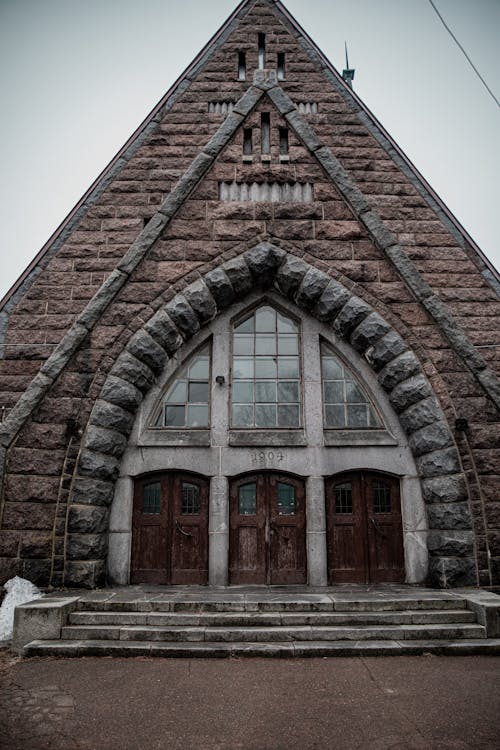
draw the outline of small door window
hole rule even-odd
[[[160,513],[160,482],[156,482],[144,486],[143,493],[143,513],[154,515]]]
[[[295,515],[296,511],[296,506],[295,487],[278,481],[277,486],[277,501],[278,515],[282,516],[289,515]]]
[[[338,514],[352,514],[353,510],[352,497],[352,487],[350,483],[346,483],[335,486],[335,512]]]
[[[391,504],[390,487],[387,485],[379,481],[372,481],[373,507],[374,513],[391,513]]]
[[[256,484],[253,483],[242,485],[239,489],[239,515],[256,515]]]
[[[181,511],[182,515],[192,515],[199,514],[200,510],[200,488],[196,485],[183,482],[182,485],[182,502]]]

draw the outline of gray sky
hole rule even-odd
[[[0,0],[0,174],[0,299],[11,286],[104,167],[238,3],[233,0]],[[344,39],[348,44],[350,65],[356,68],[355,90],[495,265],[500,268],[500,248],[497,225],[500,160],[500,110],[480,82],[426,0],[287,0],[286,6],[339,70],[344,66]],[[434,0],[436,5],[495,94],[500,99],[500,74],[498,34],[500,27],[500,0]]]

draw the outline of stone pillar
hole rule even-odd
[[[323,477],[309,477],[306,481],[306,503],[307,533],[306,537],[307,549],[308,583],[312,586],[326,586],[328,581],[327,576],[327,551],[326,528],[326,516],[324,482]]]
[[[208,538],[209,550],[209,585],[216,586],[226,586],[228,582],[229,525],[229,484],[227,478],[222,476],[214,476],[211,480],[210,487],[209,510],[209,534]]]

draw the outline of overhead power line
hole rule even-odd
[[[428,1],[438,16],[447,31],[453,39],[464,55],[472,68],[497,105],[500,108],[500,103],[499,101],[482,76],[463,47],[447,24],[442,15],[432,0]]]

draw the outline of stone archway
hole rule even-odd
[[[190,285],[150,319],[131,339],[111,370],[91,414],[84,438],[77,475],[72,488],[65,567],[65,585],[96,586],[104,581],[109,510],[120,459],[124,452],[138,406],[171,355],[222,311],[254,289],[272,287],[303,310],[332,327],[336,334],[353,347],[370,365],[393,407],[408,438],[422,486],[423,497],[428,506],[429,527],[428,544],[431,555],[430,572],[431,582],[445,587],[449,580],[476,583],[466,485],[454,440],[439,404],[416,356],[398,333],[369,305],[337,281],[300,259],[269,243],[261,243],[237,258],[223,264]]]

